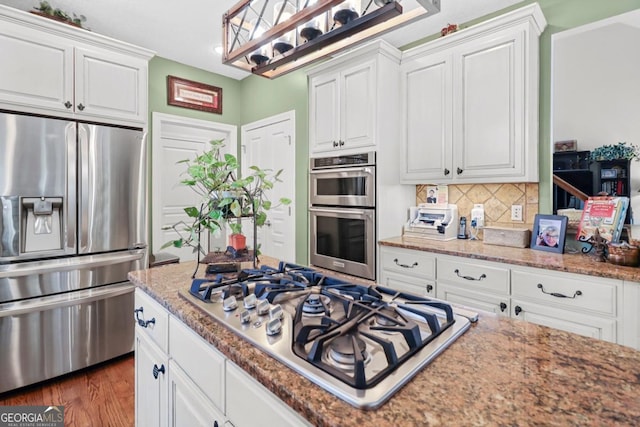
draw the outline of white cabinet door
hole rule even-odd
[[[611,342],[617,342],[616,325],[616,319],[602,317],[586,313],[582,313],[540,305],[523,300],[516,299],[512,299],[511,305],[512,317],[528,321],[534,323],[594,338]]]
[[[448,52],[418,58],[402,64],[401,71],[402,127],[403,137],[401,167],[402,181],[407,183],[444,182],[450,181],[453,177],[452,168],[452,73],[451,56]]]
[[[341,75],[340,115],[341,131],[341,137],[339,143],[340,148],[350,149],[357,148],[375,146],[375,138],[374,133],[376,97],[375,76],[375,66],[374,61],[369,61],[363,64],[359,64],[343,71]]]
[[[167,377],[168,357],[150,340],[142,333],[136,333],[135,352],[135,414],[137,426],[154,426],[163,427],[167,425],[167,395],[168,381]]]
[[[252,378],[236,365],[227,360],[226,366],[227,380],[227,396],[226,415],[230,423],[235,427],[272,426],[289,426],[294,427],[309,426],[309,423],[263,386]]]
[[[326,152],[334,150],[338,148],[338,142],[340,138],[340,118],[339,101],[340,73],[328,73],[330,74],[316,76],[310,80],[310,89],[309,100],[310,104],[309,119],[310,148],[311,152]]]
[[[19,24],[2,21],[2,27],[0,31],[0,50],[3,59],[0,68],[0,103],[8,104],[9,108],[14,106],[39,108],[51,112],[70,112],[74,102],[73,91],[73,47],[71,43],[62,38],[51,35],[34,31]]]
[[[189,377],[174,360],[170,360],[169,365],[169,426],[173,427],[194,426],[201,426],[220,427],[224,426],[225,422],[224,414],[217,409],[202,393]]]
[[[146,61],[109,51],[92,47],[82,47],[75,50],[75,111],[78,116],[107,117],[138,122],[146,122],[147,106],[147,66]]]
[[[509,297],[483,292],[477,292],[461,287],[448,285],[438,282],[437,287],[437,298],[474,309],[482,310],[494,313],[501,316],[509,317]]]
[[[529,143],[525,136],[525,99],[524,47],[525,31],[508,30],[486,37],[465,43],[454,56],[453,96],[454,104],[453,132],[454,146],[454,171],[456,179],[508,177],[524,177],[524,162],[525,144]]]
[[[361,148],[375,145],[376,86],[375,61],[369,61],[350,66],[338,71],[333,71],[313,76],[310,80],[310,91],[309,95],[310,109],[309,133],[310,137],[310,153],[328,153]]]

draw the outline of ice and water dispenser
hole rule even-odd
[[[22,253],[30,253],[40,251],[44,251],[59,250],[63,249],[63,206],[63,197],[43,197],[37,198],[25,197],[21,199],[21,212],[20,216],[21,226],[21,240],[20,244]]]

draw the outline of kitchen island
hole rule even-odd
[[[195,264],[188,262],[132,272],[128,278],[194,331],[314,425],[323,426],[396,425],[408,426],[443,425],[639,425],[640,418],[640,353],[630,348],[482,312],[477,323],[378,409],[373,411],[356,409],[322,389],[240,338],[180,296],[178,291],[188,289]],[[263,263],[273,265],[275,260],[263,257]]]

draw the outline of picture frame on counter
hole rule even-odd
[[[530,247],[532,249],[550,252],[560,253],[564,252],[565,241],[568,221],[568,216],[536,214],[534,221],[533,229]]]
[[[167,77],[167,101],[169,105],[203,111],[218,114],[222,114],[222,88],[169,75]]]
[[[577,140],[565,140],[563,141],[558,141],[554,142],[554,152],[568,152],[577,151]]]

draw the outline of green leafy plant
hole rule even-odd
[[[638,146],[633,144],[629,144],[626,142],[619,142],[614,145],[605,145],[598,147],[591,151],[590,156],[590,160],[614,160],[623,159],[630,160],[635,158],[637,161],[640,157],[640,150]]]
[[[77,26],[81,28],[87,29],[83,25],[87,18],[83,15],[77,15],[73,12],[73,18],[70,17],[68,13],[58,8],[53,8],[48,1],[40,1],[39,6],[35,7],[34,5],[34,9],[39,11],[41,15],[63,22],[72,24]]]
[[[186,246],[205,254],[204,250],[200,244],[200,232],[205,231],[212,233],[220,230],[226,222],[234,234],[242,234],[241,217],[253,217],[255,227],[262,227],[267,219],[267,213],[272,207],[291,204],[291,199],[281,198],[275,206],[268,198],[267,192],[272,189],[275,182],[281,182],[280,176],[283,170],[275,172],[255,166],[248,167],[249,172],[248,176],[238,177],[240,166],[236,157],[230,154],[222,154],[221,150],[224,146],[224,140],[212,140],[210,149],[198,155],[192,160],[182,160],[178,162],[186,165],[186,178],[180,182],[201,196],[200,205],[183,208],[185,212],[193,221],[190,225],[183,222],[171,226],[180,237],[163,244],[162,249],[171,246],[178,248]],[[260,252],[255,248],[256,255]]]

